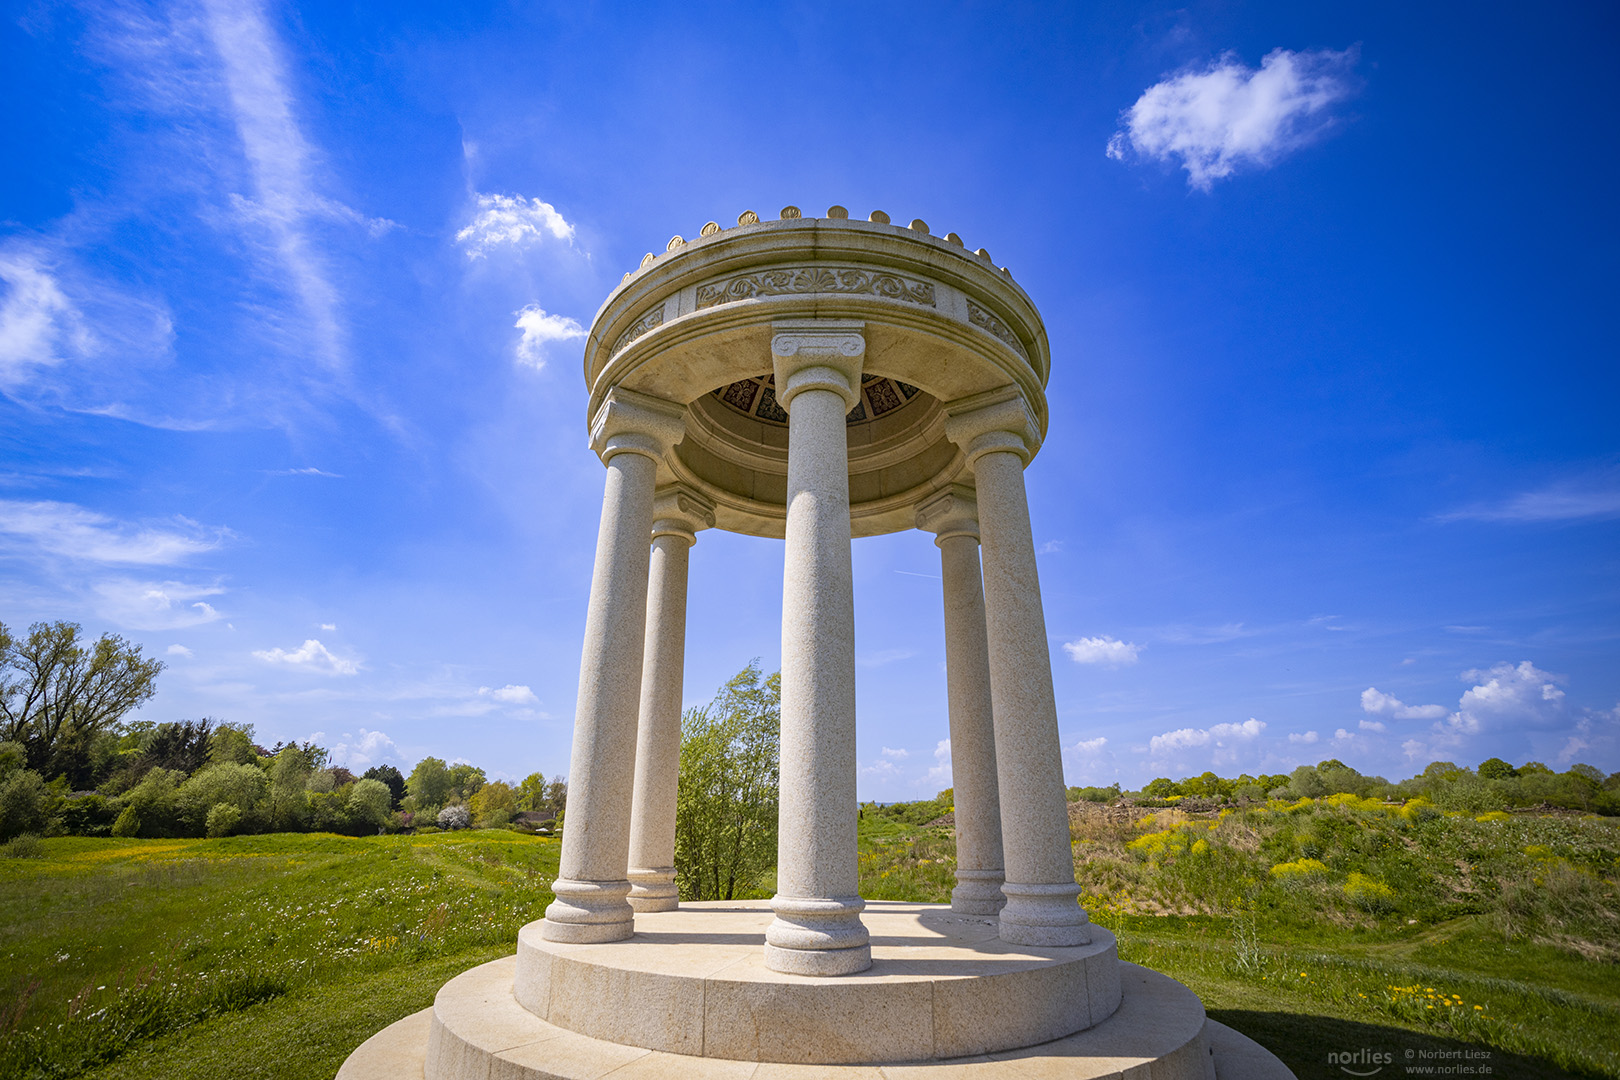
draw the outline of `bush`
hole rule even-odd
[[[180,805],[177,788],[184,774],[155,766],[145,776],[140,783],[125,796],[126,804],[137,813],[144,836],[170,836],[178,832],[180,824]]]
[[[24,833],[13,838],[0,846],[0,857],[11,858],[36,858],[41,857],[41,847],[39,835],[32,833]]]
[[[211,838],[227,836],[235,829],[242,816],[241,810],[233,803],[221,802],[214,805],[206,814],[206,835]]]
[[[255,820],[258,807],[269,791],[270,782],[264,771],[255,765],[221,762],[203,768],[180,786],[176,796],[180,815],[193,831],[202,831],[214,808],[221,803],[229,803],[237,809],[239,822]]]
[[[517,811],[516,791],[509,785],[500,780],[482,785],[468,802],[478,828],[500,827],[509,823]]]
[[[469,810],[463,806],[449,806],[441,810],[437,817],[437,824],[441,829],[452,830],[471,828],[472,816]]]
[[[0,783],[0,838],[16,836],[24,832],[42,832],[49,818],[51,794],[40,774],[31,770],[15,770]]]
[[[1395,905],[1396,895],[1393,889],[1377,879],[1358,872],[1351,872],[1343,890],[1346,896],[1353,904],[1371,913],[1379,913],[1391,910]]]
[[[141,828],[141,819],[134,805],[127,805],[114,823],[110,831],[113,837],[130,838],[138,836]]]

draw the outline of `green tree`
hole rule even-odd
[[[258,753],[254,741],[254,725],[220,721],[214,728],[209,744],[208,757],[210,763],[254,764],[258,759]]]
[[[348,818],[356,825],[382,829],[390,820],[392,796],[387,785],[378,779],[362,778],[354,783],[349,793],[346,808]]]
[[[38,833],[45,830],[53,800],[50,790],[37,772],[19,768],[10,772],[0,783],[0,839],[5,839],[24,833]]]
[[[79,624],[63,621],[32,624],[26,638],[18,640],[0,623],[0,741],[20,742],[26,750],[28,767],[49,777],[66,774],[73,785],[89,785],[96,736],[116,728],[124,716],[151,698],[164,663],[144,657],[140,648],[117,636],[105,634],[92,645],[81,641]]]
[[[779,799],[780,673],[762,679],[757,659],[726,684],[708,706],[688,710],[683,717],[679,767],[675,865],[682,900],[728,900],[753,891],[776,859]]]
[[[443,805],[454,787],[449,768],[443,760],[431,756],[424,759],[415,766],[406,782],[407,791],[414,800],[418,811],[423,811]]]
[[[395,766],[383,764],[371,767],[362,774],[364,778],[378,780],[389,788],[392,809],[397,809],[406,792],[406,780]]]
[[[263,770],[254,765],[221,762],[201,769],[181,785],[177,793],[180,816],[195,831],[202,831],[217,804],[229,804],[235,808],[236,816],[230,827],[233,831],[242,823],[256,823],[260,805],[270,791],[270,779]]]
[[[459,763],[449,768],[452,795],[462,803],[466,803],[488,782],[484,770],[467,763]]]
[[[469,800],[469,808],[473,815],[475,825],[480,828],[490,828],[502,826],[510,822],[517,811],[516,791],[509,785],[500,781],[484,784]]]

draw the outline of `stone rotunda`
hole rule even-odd
[[[1119,961],[1112,934],[1089,923],[1074,876],[1051,667],[1023,474],[1048,429],[1049,344],[1038,310],[1005,268],[918,220],[899,228],[881,210],[857,221],[839,206],[814,219],[789,206],[772,222],[746,212],[732,229],[710,222],[693,241],[676,236],[623,279],[596,315],[584,353],[590,444],[605,465],[605,490],[584,642],[560,869],[545,917],[521,930],[516,956],[477,967],[444,985],[432,1008],[399,1021],[354,1051],[339,1077],[441,1080],[630,1077],[934,1077],[970,1080],[1021,1077],[1265,1080],[1292,1075],[1260,1046],[1209,1020],[1192,992],[1162,975]],[[699,532],[710,527],[784,540],[778,893],[771,901],[679,903],[673,865],[688,559]],[[864,902],[858,895],[852,539],[914,528],[934,533],[941,555],[958,867],[951,905]]]

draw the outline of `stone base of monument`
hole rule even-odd
[[[1094,927],[1091,945],[1068,948],[1028,948],[1000,942],[994,917],[959,915],[942,906],[873,902],[862,917],[871,934],[872,967],[859,975],[819,978],[773,972],[764,966],[761,947],[771,908],[762,902],[687,904],[677,911],[639,914],[634,938],[611,944],[573,945],[544,941],[535,922],[521,931],[518,954],[465,972],[442,987],[433,1006],[378,1033],[350,1055],[337,1080],[573,1080],[708,1077],[742,1080],[880,1079],[974,1080],[1130,1078],[1140,1080],[1291,1080],[1292,1074],[1267,1050],[1207,1018],[1196,995],[1172,979],[1118,960],[1111,934]]]

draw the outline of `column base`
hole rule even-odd
[[[1080,889],[1077,884],[1029,884],[1006,882],[1001,888],[1008,901],[1000,913],[1000,939],[1011,944],[1046,948],[1084,945],[1091,941],[1089,918],[1077,902]]]
[[[767,942],[764,948],[765,967],[780,973],[825,977],[856,974],[872,967],[871,945],[865,944],[849,948],[819,950],[781,948]]]
[[[770,902],[776,917],[766,931],[765,961],[768,968],[780,972],[809,975],[845,975],[865,970],[871,965],[869,934],[859,916],[865,905],[861,897],[807,898],[778,896]]]
[[[631,887],[628,898],[631,908],[637,913],[677,910],[679,902],[678,887],[675,882],[675,872],[672,867],[652,868],[633,868],[628,873]]]
[[[951,894],[951,910],[958,914],[997,915],[1006,903],[1006,898],[1002,891],[1004,876],[1003,870],[966,870],[958,869],[956,873],[957,883]]]
[[[547,940],[573,944],[604,943],[628,939],[634,933],[634,911],[626,898],[631,888],[629,881],[591,882],[558,878],[552,886],[556,899],[547,908],[541,926],[541,936]]]

